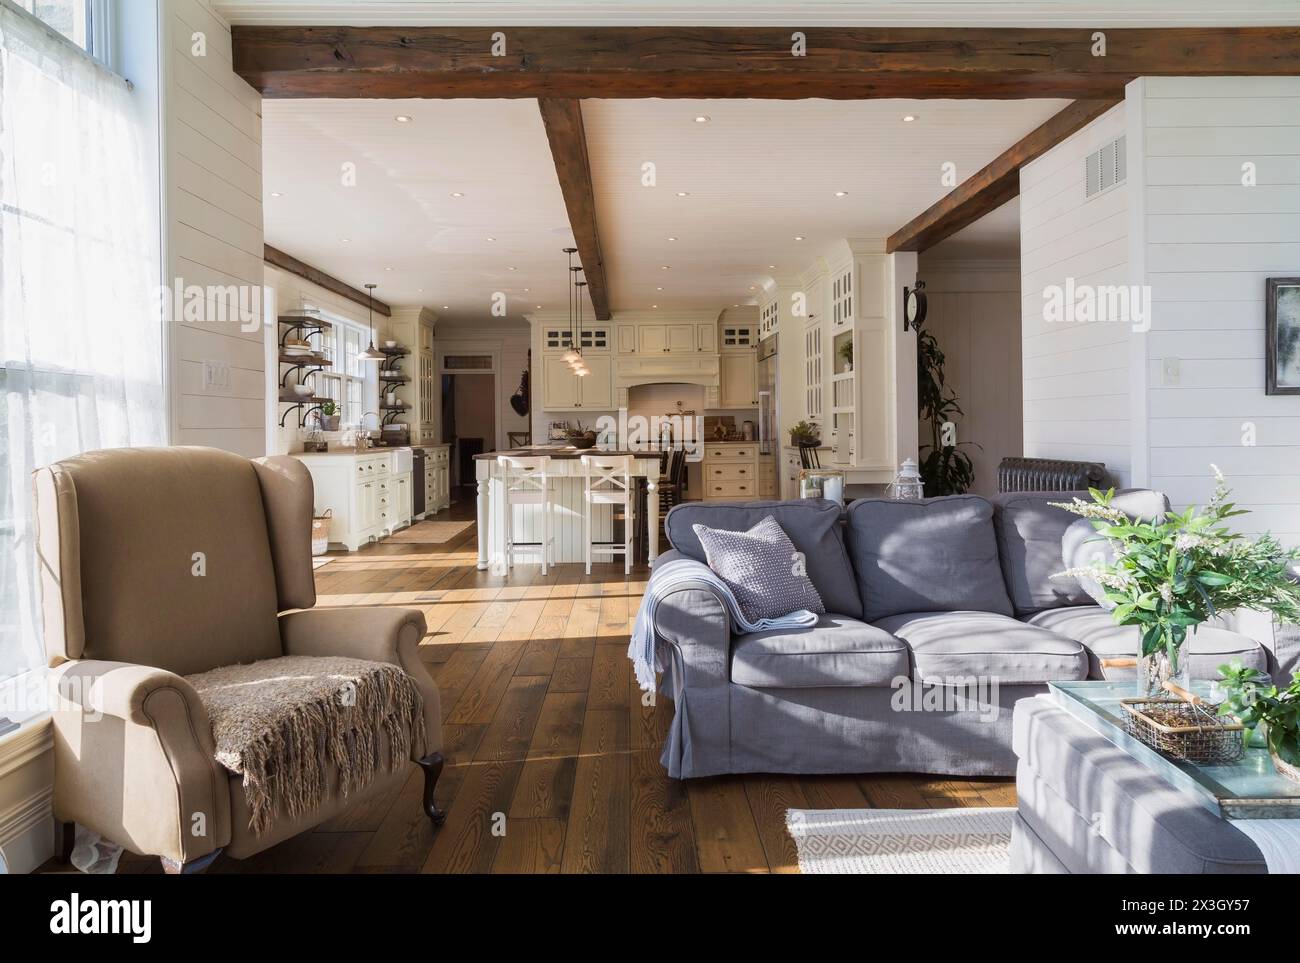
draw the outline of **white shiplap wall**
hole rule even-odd
[[[170,284],[251,287],[258,295],[249,299],[259,320],[262,314],[263,254],[260,96],[232,71],[230,28],[214,14],[206,0],[169,0],[162,5],[164,49],[164,202]],[[265,350],[262,330],[242,331],[238,321],[217,322],[215,304],[208,303],[209,318],[194,323],[174,318],[169,331],[173,444],[213,445],[252,457],[265,453]],[[202,372],[204,360],[230,363],[230,386],[204,391]],[[202,34],[206,55],[195,56],[195,34]]]
[[[1128,97],[1141,106],[1129,135],[1144,142],[1141,199],[1146,279],[1152,288],[1153,314],[1146,364],[1150,484],[1167,492],[1175,504],[1204,503],[1211,493],[1210,462],[1224,470],[1238,502],[1253,512],[1238,521],[1245,531],[1268,531],[1300,544],[1300,396],[1265,396],[1265,278],[1300,275],[1300,77],[1225,77],[1221,78],[1147,78],[1130,85]],[[1167,383],[1163,360],[1178,359],[1177,383]],[[1243,163],[1256,165],[1256,186],[1242,185]],[[1243,444],[1249,425],[1254,425],[1255,444]]]
[[[1129,370],[1131,326],[1116,322],[1082,324],[1048,323],[1044,318],[1044,291],[1050,284],[1063,286],[1071,276],[1077,284],[1105,285],[1130,283],[1128,247],[1128,185],[1120,185],[1089,200],[1084,200],[1084,156],[1125,132],[1125,104],[1120,104],[1021,170],[1021,289],[1024,455],[1104,462],[1119,485],[1131,482]]]
[[[988,496],[997,493],[997,465],[1003,457],[1023,454],[1021,354],[1021,310],[1019,265],[1017,261],[932,260],[921,254],[918,275],[925,280],[928,303],[926,326],[934,335],[945,355],[945,381],[955,391],[965,415],[956,417],[958,441],[974,443],[963,447],[975,466],[974,493]],[[928,423],[920,426],[921,445],[930,443]]]

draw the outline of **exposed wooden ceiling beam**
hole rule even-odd
[[[269,245],[264,245],[264,261],[278,268],[315,284],[365,307],[373,306],[374,312],[385,317],[391,317],[391,309],[389,305],[376,299],[372,300],[366,293]]]
[[[611,318],[608,290],[597,224],[593,186],[580,102],[575,99],[544,98],[539,98],[539,105],[583,272],[596,320],[607,321]]]
[[[887,239],[887,251],[923,251],[978,220],[1019,194],[1019,172],[1021,168],[1110,109],[1119,101],[1107,99],[1077,101],[1052,117],[955,188],[946,196],[906,224]]]
[[[266,97],[388,98],[517,97],[619,98],[682,97],[794,99],[943,98],[1120,98],[1125,84],[1136,76],[1300,75],[1300,27],[1106,29],[1104,56],[1098,56],[1094,30],[1010,28],[821,28],[801,30],[806,48],[797,56],[793,28],[717,27],[313,27],[236,25],[233,29],[234,70]]]

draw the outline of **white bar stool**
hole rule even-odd
[[[593,554],[614,555],[623,554],[625,561],[625,574],[630,574],[633,549],[635,494],[632,456],[606,456],[594,454],[581,456],[584,476],[584,530],[586,574],[590,575]],[[594,505],[624,506],[624,543],[595,543],[593,539],[592,509]]]
[[[517,505],[538,505],[541,510],[541,538],[539,546],[525,545],[522,550],[530,552],[537,548],[540,554],[541,572],[544,576],[553,558],[554,539],[551,533],[551,513],[548,482],[551,464],[550,456],[518,457],[499,455],[497,461],[501,474],[503,519],[503,561],[506,572],[513,567],[516,551],[514,535],[513,507]]]

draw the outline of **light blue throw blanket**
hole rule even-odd
[[[687,583],[703,584],[716,592],[723,601],[730,617],[732,631],[739,634],[776,629],[810,628],[818,623],[818,616],[809,610],[798,610],[783,616],[750,622],[746,620],[732,591],[724,581],[703,563],[690,559],[681,558],[672,560],[655,569],[648,583],[633,628],[628,654],[633,663],[637,680],[643,691],[652,691],[656,684],[656,673],[664,668],[658,660],[655,627],[655,613],[660,600],[676,589]]]

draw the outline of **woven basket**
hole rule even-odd
[[[311,552],[314,557],[325,554],[328,550],[329,535],[332,516],[332,509],[327,509],[323,515],[313,517],[311,529]]]

